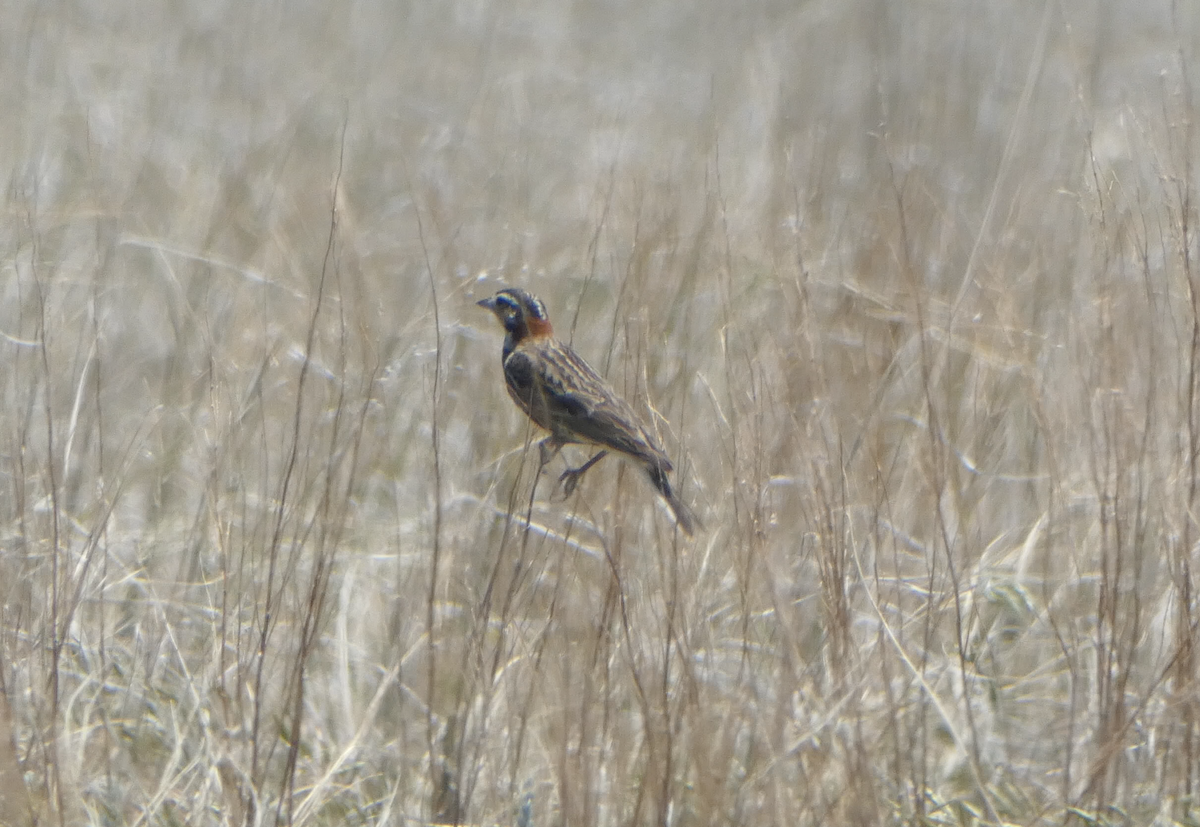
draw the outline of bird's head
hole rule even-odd
[[[480,306],[486,308],[494,313],[509,335],[518,341],[528,336],[549,336],[553,332],[545,307],[539,299],[521,288],[505,288],[493,296],[476,303]]]

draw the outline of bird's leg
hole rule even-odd
[[[532,509],[532,502],[538,486],[542,473],[548,464],[561,449],[561,443],[554,442],[553,437],[548,437],[538,441],[539,457],[539,464],[534,477],[533,487],[530,494],[530,506]]]
[[[564,497],[570,497],[574,490],[580,477],[590,468],[607,455],[608,451],[603,448],[584,464],[577,468],[572,469],[568,468],[560,477],[559,482],[563,484]]]
[[[539,473],[561,450],[562,444],[554,440],[553,436],[545,438],[538,443],[540,464],[539,467]]]

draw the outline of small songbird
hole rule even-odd
[[[537,425],[551,433],[539,444],[543,465],[566,444],[592,444],[602,449],[579,468],[566,470],[560,479],[568,497],[583,473],[613,449],[642,465],[650,481],[670,507],[683,531],[691,536],[699,521],[672,488],[667,476],[673,469],[672,463],[634,411],[571,347],[555,338],[545,307],[539,299],[520,288],[507,288],[477,303],[493,312],[507,331],[501,357],[508,391],[513,400]]]

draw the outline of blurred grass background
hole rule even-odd
[[[0,4],[0,155],[6,175],[0,286],[0,822],[7,824],[1200,824],[1197,563],[1200,360],[1196,120],[1200,13],[1188,2],[667,2],[227,3],[17,2]],[[609,459],[565,503],[537,473],[530,432],[501,385],[499,328],[474,302],[509,283],[543,297],[561,334],[656,421],[707,530],[687,540],[635,470]]]

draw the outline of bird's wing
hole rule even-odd
[[[543,372],[543,392],[555,425],[554,432],[581,442],[589,442],[619,451],[667,471],[672,469],[670,461],[657,445],[632,408],[583,360],[564,345],[542,356],[549,369]]]

